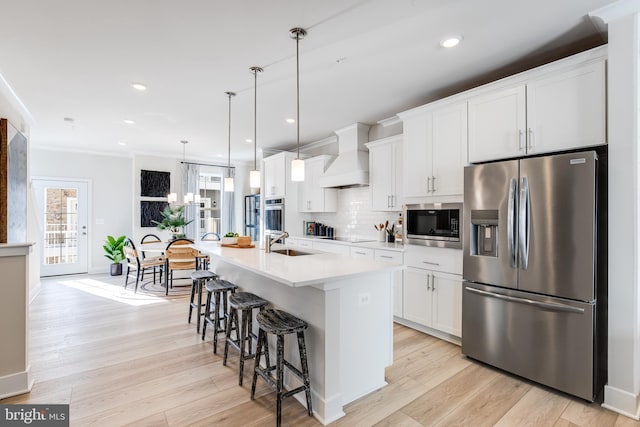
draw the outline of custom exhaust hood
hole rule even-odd
[[[319,179],[319,183],[320,187],[329,188],[334,188],[369,185],[369,161],[368,150],[364,145],[368,140],[369,125],[361,123],[356,123],[342,129],[335,131],[338,138],[338,156]]]

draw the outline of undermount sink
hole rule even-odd
[[[285,255],[290,256],[294,256],[311,255],[311,253],[299,251],[295,249],[279,249],[275,250],[272,250],[271,252]]]

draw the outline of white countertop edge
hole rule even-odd
[[[32,246],[36,243],[30,242],[25,242],[23,243],[0,243],[0,257],[23,256],[28,255],[32,250]]]
[[[398,263],[366,260],[355,260],[349,256],[326,253],[315,253],[314,258],[323,264],[334,260],[338,262],[343,259],[347,259],[352,262],[368,264],[365,271],[344,272],[339,274],[329,274],[323,277],[316,277],[306,280],[304,279],[292,281],[281,275],[274,274],[262,268],[257,267],[248,262],[231,257],[226,256],[221,252],[221,248],[214,246],[200,245],[200,249],[206,253],[218,258],[227,263],[239,267],[288,286],[293,287],[311,286],[338,281],[356,276],[401,270],[405,269],[404,265]],[[228,250],[242,250],[263,251],[257,247],[256,249],[225,249]],[[272,254],[264,254],[267,256],[286,257],[286,255]],[[292,263],[296,263],[296,256],[288,260]]]
[[[391,243],[374,241],[364,242],[357,242],[341,241],[312,236],[290,236],[291,239],[313,241],[324,242],[332,244],[336,244],[366,248],[388,250],[401,252],[405,252],[405,245],[401,243]]]

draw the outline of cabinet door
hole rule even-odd
[[[465,102],[433,111],[433,173],[431,193],[435,195],[459,195],[463,194],[464,167],[467,163],[467,103]]]
[[[371,204],[372,210],[381,211],[387,211],[392,209],[391,198],[394,192],[394,170],[393,164],[394,148],[391,143],[369,148],[370,168],[370,184]]]
[[[428,180],[432,175],[431,161],[432,147],[432,116],[429,112],[425,114],[409,118],[403,121],[404,154],[403,155],[403,184],[405,197],[421,197],[430,195],[428,192]]]
[[[513,157],[525,154],[525,128],[526,118],[525,87],[523,85],[471,98],[468,102],[468,129],[469,163]]]
[[[403,281],[403,270],[393,271],[393,312],[394,316],[402,318],[404,314],[403,309],[403,288],[404,290]],[[376,261],[394,262],[402,265],[403,259],[403,253],[394,251],[376,249],[374,257]],[[352,252],[353,254],[353,247]]]
[[[580,66],[581,67],[530,82],[527,86],[527,154],[534,154],[606,144],[606,122],[605,65],[604,60]]]
[[[403,293],[403,317],[408,320],[427,326],[431,326],[432,312],[432,301],[433,295],[430,289],[431,272],[427,270],[416,269],[410,267],[405,269],[404,274]]]
[[[432,281],[433,306],[432,323],[433,328],[461,338],[462,306],[462,280],[461,276],[438,272],[433,272]]]
[[[319,186],[319,178],[324,172],[324,159],[320,159],[316,160],[310,161],[305,163],[305,174],[307,167],[308,162],[309,176],[308,186],[306,187],[307,193],[307,198],[309,201],[309,208],[311,212],[324,212],[324,193],[325,189]]]
[[[286,168],[285,162],[286,160],[284,156],[280,155],[275,155],[264,160],[264,188],[266,197],[277,196],[285,196]]]

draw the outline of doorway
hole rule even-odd
[[[41,268],[41,276],[49,276],[88,273],[88,183],[84,181],[46,179],[35,178],[32,183],[37,208],[38,222],[40,226]]]

